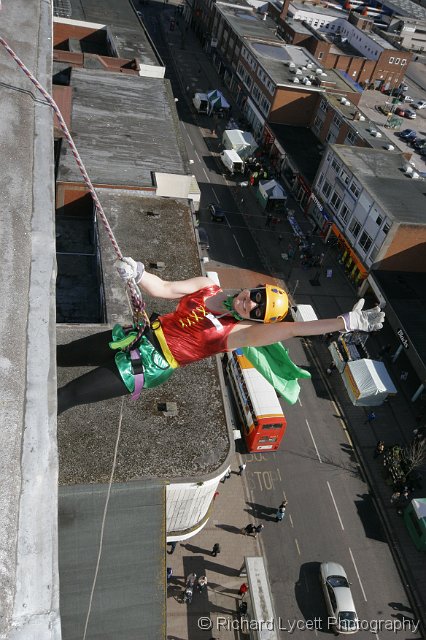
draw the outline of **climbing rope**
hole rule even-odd
[[[117,258],[121,260],[123,256],[114,235],[99,199],[94,187],[90,179],[63,117],[56,103],[53,98],[45,89],[17,55],[0,35],[0,43],[5,49],[46,100],[46,102],[54,111],[57,117],[59,125],[70,147],[81,174],[94,202],[96,211],[102,222],[109,238]],[[133,345],[137,342],[143,333],[145,327],[149,320],[145,310],[145,305],[140,291],[134,280],[130,280],[128,283],[130,302],[134,324],[137,330],[137,335],[131,344],[126,347],[126,350],[130,350]]]

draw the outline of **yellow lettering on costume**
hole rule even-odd
[[[207,311],[205,307],[200,305],[196,307],[193,311],[190,312],[190,316],[187,316],[185,319],[179,318],[179,322],[182,328],[188,328],[200,321],[207,316]],[[197,313],[198,312],[202,317],[200,317]]]

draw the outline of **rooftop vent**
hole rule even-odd
[[[150,262],[149,265],[151,269],[162,270],[164,270],[166,265],[165,264],[164,262],[159,261],[157,262]]]
[[[365,116],[361,115],[359,117],[359,121],[365,121]]]
[[[384,149],[389,150],[393,150],[395,149],[394,145],[393,145],[389,143],[385,145],[384,144]]]
[[[178,410],[177,403],[173,402],[166,402],[164,403],[158,403],[157,406],[158,411],[162,413],[164,417],[174,417],[178,415]]]
[[[323,72],[321,73],[321,77],[327,77],[327,73]]]

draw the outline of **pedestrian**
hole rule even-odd
[[[167,582],[168,584],[173,574],[173,569],[171,567],[167,567],[166,570]]]
[[[327,375],[331,375],[331,374],[336,367],[336,364],[332,361],[326,371]]]
[[[400,380],[405,382],[407,380],[408,376],[408,371],[402,371],[400,375]]]
[[[282,521],[285,515],[286,505],[287,507],[287,500],[283,500],[283,501],[279,506],[276,512],[276,522],[278,522]]]
[[[239,475],[241,476],[245,470],[246,468],[246,463],[243,463],[239,465]]]
[[[213,546],[211,554],[214,558],[215,557],[221,552],[220,544],[219,543],[215,543]]]
[[[172,541],[172,542],[167,543],[170,548],[170,549],[167,553],[171,555],[172,554],[173,554],[177,545],[177,543],[176,541]]]
[[[265,227],[270,227],[270,225],[272,221],[273,218],[271,214],[268,214],[267,217],[265,225]]]
[[[251,522],[242,529],[242,533],[244,533],[244,535],[251,535],[254,531],[254,525]]]
[[[239,592],[238,591],[239,596],[244,597],[248,590],[248,585],[244,582],[240,585]]]
[[[213,499],[214,500],[220,495],[218,491],[217,490],[214,494]]]
[[[392,505],[395,501],[397,501],[401,496],[401,492],[399,491],[395,491],[392,495],[390,501]]]
[[[198,578],[197,585],[198,591],[201,592],[206,588],[207,584],[207,579],[205,575],[203,575]]]
[[[254,527],[254,538],[257,538],[257,535],[263,530],[264,526],[263,524],[260,524]]]
[[[196,581],[197,577],[196,573],[192,572],[187,577],[186,582],[186,586],[191,587],[193,587]]]
[[[376,415],[374,411],[371,411],[368,415],[366,421],[365,420],[364,424],[370,424],[376,419]]]
[[[380,440],[379,440],[376,445],[376,447],[373,455],[375,459],[380,456],[384,454],[385,449],[385,445],[384,441]]]
[[[221,480],[222,483],[226,483],[224,482],[231,477],[230,469],[228,469],[224,475]]]

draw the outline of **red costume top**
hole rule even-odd
[[[213,355],[227,351],[227,340],[229,334],[237,322],[232,316],[210,311],[206,305],[206,301],[221,290],[217,285],[210,285],[181,298],[174,312],[160,316],[159,320],[168,346],[172,354],[181,367]]]

